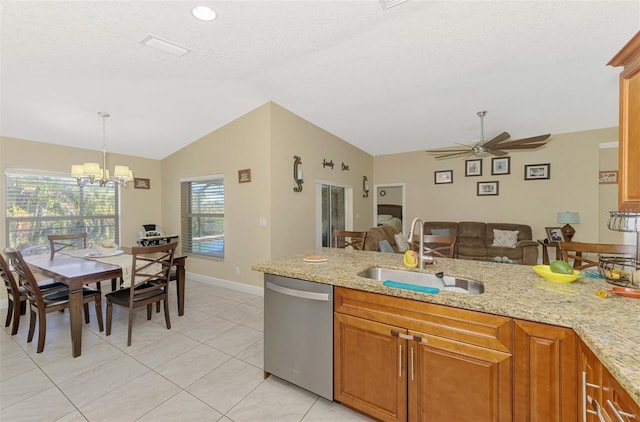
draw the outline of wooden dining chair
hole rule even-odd
[[[336,248],[345,248],[350,245],[354,249],[363,250],[366,238],[367,232],[365,231],[354,231],[334,230],[333,237],[333,246]]]
[[[128,333],[127,346],[131,345],[134,310],[145,305],[147,309],[147,319],[151,320],[152,304],[163,300],[165,319],[167,329],[171,329],[168,300],[168,282],[173,262],[174,253],[178,242],[173,242],[169,244],[150,246],[131,247],[132,261],[132,267],[129,287],[106,294],[107,310],[106,333],[107,337],[111,334],[112,318],[114,304],[128,308]]]
[[[0,253],[0,276],[3,280],[7,291],[7,297],[8,301],[7,314],[5,324],[5,328],[12,324],[11,335],[15,335],[19,329],[20,316],[26,314],[27,297],[25,288],[19,285],[14,276],[9,265]],[[40,290],[45,294],[59,290],[63,290],[67,288],[65,284],[48,279],[38,282]]]
[[[455,236],[431,235],[424,235],[423,240],[424,254],[429,255],[448,258],[454,258],[455,248],[455,243],[456,239]],[[417,251],[419,243],[419,235],[415,235],[412,244],[412,249]]]
[[[575,270],[580,270],[591,267],[598,266],[598,257],[594,259],[590,256],[585,256],[582,254],[610,254],[634,256],[637,248],[633,245],[605,244],[595,243],[569,242],[559,242],[559,247],[562,254],[562,260],[571,264],[570,260],[574,261],[572,265]]]
[[[66,289],[44,294],[20,251],[5,251],[7,262],[18,276],[18,280],[20,284],[25,290],[29,305],[30,313],[30,324],[27,342],[31,342],[35,332],[36,318],[38,322],[38,340],[37,353],[41,353],[44,348],[46,336],[46,314],[51,312],[63,310],[69,307],[69,290]],[[83,290],[83,299],[85,318],[85,322],[89,324],[88,302],[94,302],[99,329],[99,331],[103,332],[103,322],[100,291],[84,287]]]

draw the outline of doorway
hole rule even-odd
[[[406,210],[405,193],[405,183],[397,183],[395,184],[378,184],[374,185],[374,211],[373,215],[374,219],[373,224],[376,226],[384,224],[393,226],[399,232],[405,233]]]
[[[316,247],[333,247],[333,230],[351,230],[353,221],[352,216],[352,187],[347,185],[341,185],[331,182],[321,181],[317,181],[316,186]]]

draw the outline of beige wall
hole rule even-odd
[[[407,210],[407,221],[419,216],[422,220],[506,222],[529,224],[532,228],[534,239],[546,238],[545,226],[558,226],[555,214],[559,211],[580,211],[581,223],[574,226],[576,230],[575,241],[596,242],[600,241],[600,220],[603,209],[615,209],[617,205],[616,198],[608,196],[601,201],[598,180],[600,153],[599,144],[618,140],[617,127],[551,136],[547,146],[539,150],[511,153],[510,174],[491,176],[491,157],[483,157],[483,175],[479,177],[464,177],[464,159],[458,158],[436,160],[433,156],[422,151],[374,157],[374,183],[406,182]],[[550,180],[524,180],[524,164],[550,163]],[[499,181],[499,196],[476,196],[476,185],[477,181]],[[453,170],[453,184],[434,185],[434,170]]]
[[[599,242],[617,244],[625,243],[624,237],[624,233],[616,231],[609,230],[607,226],[609,215],[609,210],[618,210],[618,184],[599,184]],[[599,152],[599,171],[611,171],[618,170],[618,154],[619,150],[616,142],[615,146],[608,144],[602,145]]]
[[[149,190],[134,189],[131,184],[125,188],[121,189],[120,204],[121,218],[121,236],[120,243],[125,246],[135,245],[137,240],[137,229],[141,224],[153,222],[160,223],[162,216],[160,205],[160,196],[162,191],[160,161],[136,157],[107,153],[107,164],[113,172],[113,164],[127,165],[133,169],[135,177],[148,178],[152,181]],[[2,173],[0,180],[0,190],[4,199],[5,185],[5,179],[4,174],[7,169],[28,169],[59,173],[68,175],[72,164],[101,161],[101,151],[82,149],[16,139],[12,138],[0,137],[0,169]],[[6,248],[6,226],[3,222],[0,226],[0,244],[2,248]],[[5,204],[3,199],[0,203],[1,215],[6,215]]]
[[[274,103],[267,103],[191,144],[163,160],[163,189],[162,198],[164,213],[163,224],[166,230],[180,232],[180,179],[222,173],[225,177],[225,259],[220,260],[189,257],[187,271],[207,276],[258,286],[262,286],[262,274],[251,271],[253,263],[315,247],[315,180],[320,179],[353,185],[356,190],[354,197],[355,225],[362,228],[368,227],[372,217],[370,200],[364,200],[360,191],[362,175],[372,175],[372,157]],[[304,173],[303,192],[293,192],[293,155],[301,155]],[[237,170],[251,168],[252,183],[238,183]],[[337,164],[334,170],[321,168],[322,158],[333,159]],[[341,171],[340,166],[343,161],[350,166],[350,171]],[[262,228],[259,224],[261,217],[266,218],[267,226]]]

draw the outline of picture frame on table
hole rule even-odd
[[[134,188],[137,189],[150,189],[150,179],[146,178],[134,178]]]
[[[482,176],[482,159],[470,159],[465,161],[465,177]]]
[[[499,196],[499,181],[488,181],[486,182],[477,182],[477,196]]]
[[[557,242],[564,241],[564,237],[562,233],[561,227],[546,227],[547,238],[549,242]]]
[[[453,183],[453,170],[445,170],[443,171],[435,171],[434,174],[434,184],[448,184]]]
[[[550,166],[549,162],[544,164],[530,164],[524,166],[524,180],[533,180],[550,179]]]
[[[503,175],[510,174],[510,157],[497,157],[492,159],[492,168],[491,175]]]
[[[242,170],[238,170],[238,182],[241,183],[247,183],[251,182],[251,169],[244,169]]]

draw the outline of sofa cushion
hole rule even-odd
[[[400,252],[405,252],[410,249],[410,247],[409,243],[405,237],[403,233],[397,233],[394,235],[394,239],[399,253]]]
[[[367,231],[367,235],[365,241],[364,250],[371,251],[379,251],[379,243],[383,240],[387,240],[394,251],[394,252],[398,252],[397,246],[395,242],[394,236],[397,232],[395,228],[387,225],[380,225],[382,226],[373,227]]]
[[[450,230],[449,228],[445,228],[443,229],[431,229],[431,233],[432,235],[441,236],[450,236],[451,234]]]
[[[517,239],[519,231],[493,229],[493,242],[491,246],[498,247],[515,248],[517,243],[518,239]]]
[[[379,251],[385,253],[394,253],[395,251],[391,246],[388,240],[384,239],[379,242]]]

